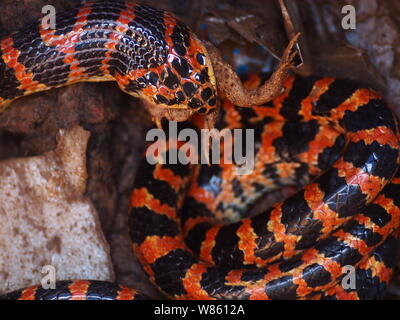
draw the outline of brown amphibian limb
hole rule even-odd
[[[164,108],[157,105],[144,100],[142,100],[144,106],[151,116],[153,121],[159,129],[162,129],[162,119],[165,118],[170,121],[175,121],[179,122],[188,120],[193,114],[197,114],[195,110],[187,109],[180,109]],[[208,114],[204,116],[205,118],[204,125],[204,129],[213,129],[217,120],[219,112],[218,113],[218,108]]]
[[[278,67],[271,76],[270,79],[261,86],[255,89],[249,90],[244,87],[238,75],[228,63],[224,61],[218,49],[208,42],[204,42],[211,59],[216,79],[217,87],[220,98],[226,99],[236,106],[244,107],[248,107],[256,105],[261,105],[273,99],[277,96],[282,93],[283,82],[287,78],[289,70],[296,67],[293,62],[293,60],[297,54],[297,51],[293,50],[300,33],[297,33],[291,40],[285,50],[280,63]]]
[[[162,129],[162,119],[165,118],[170,121],[175,121],[180,122],[188,120],[196,111],[189,109],[169,108],[161,107],[146,100],[141,100],[144,106],[151,116],[153,121],[159,129]]]

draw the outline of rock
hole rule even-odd
[[[86,150],[90,133],[77,126],[69,130],[61,130],[57,138],[57,148],[40,156],[10,159],[0,162],[0,294],[39,283],[45,274],[41,274],[42,266],[49,265],[56,267],[56,280],[78,279],[92,279],[114,281],[114,274],[108,244],[105,240],[95,208],[90,200],[85,195],[87,178],[86,161]]]

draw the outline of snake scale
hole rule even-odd
[[[250,176],[235,176],[235,165],[212,165],[150,164],[144,160],[136,178],[130,201],[129,215],[130,235],[135,253],[152,282],[169,298],[180,299],[371,299],[381,297],[390,279],[395,262],[394,251],[398,244],[400,212],[399,138],[398,120],[380,94],[353,81],[324,77],[287,76],[282,81],[283,91],[270,101],[249,107],[240,107],[227,100],[219,101],[218,77],[207,47],[180,21],[168,12],[128,2],[93,1],[57,15],[57,29],[44,30],[38,22],[0,40],[0,110],[4,110],[15,99],[30,94],[83,81],[116,81],[123,91],[157,106],[168,119],[176,119],[181,111],[194,115],[195,121],[179,123],[184,127],[199,128],[198,123],[207,126],[207,115],[212,114],[218,129],[253,129],[255,133],[255,168]],[[84,280],[58,281],[56,290],[48,290],[35,286],[10,293],[3,297],[7,299],[143,299],[148,298],[132,289],[106,282]],[[302,186],[294,194],[270,208],[252,216],[247,215],[248,208],[269,191],[292,185]],[[244,86],[249,92],[268,83],[268,76],[261,74],[245,78]],[[343,288],[344,266],[355,267],[356,288]],[[239,218],[237,222],[220,222],[232,216]],[[217,122],[215,115],[221,103],[222,110]]]

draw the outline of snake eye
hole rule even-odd
[[[196,56],[196,58],[197,62],[201,65],[205,65],[206,63],[205,56],[203,54],[199,53]]]

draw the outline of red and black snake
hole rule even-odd
[[[395,261],[394,251],[398,243],[400,220],[400,174],[396,174],[399,164],[400,137],[397,118],[379,94],[352,81],[329,78],[307,78],[291,76],[284,81],[284,93],[265,105],[242,109],[224,101],[218,128],[254,129],[256,163],[252,175],[236,176],[235,165],[212,165],[150,164],[144,160],[136,178],[130,201],[129,225],[133,248],[144,269],[154,283],[167,297],[177,299],[371,299],[381,297],[390,279]],[[0,105],[4,106],[20,96],[81,81],[99,81],[116,80],[124,91],[167,108],[191,108],[200,114],[193,122],[179,124],[195,128],[201,121],[201,115],[217,108],[216,85],[206,49],[184,24],[166,12],[144,6],[120,2],[97,1],[58,15],[57,30],[42,30],[38,23],[0,40]],[[126,287],[98,281],[75,280],[58,282],[55,290],[46,290],[38,286],[17,291],[2,297],[9,299],[137,299],[146,297]],[[268,191],[295,184],[304,186],[285,200],[254,216],[247,216],[247,209]],[[345,289],[342,285],[345,266],[355,266],[356,288]],[[248,77],[246,84],[247,88],[255,88],[266,80],[265,75]],[[240,217],[240,221],[224,224],[219,221]]]

